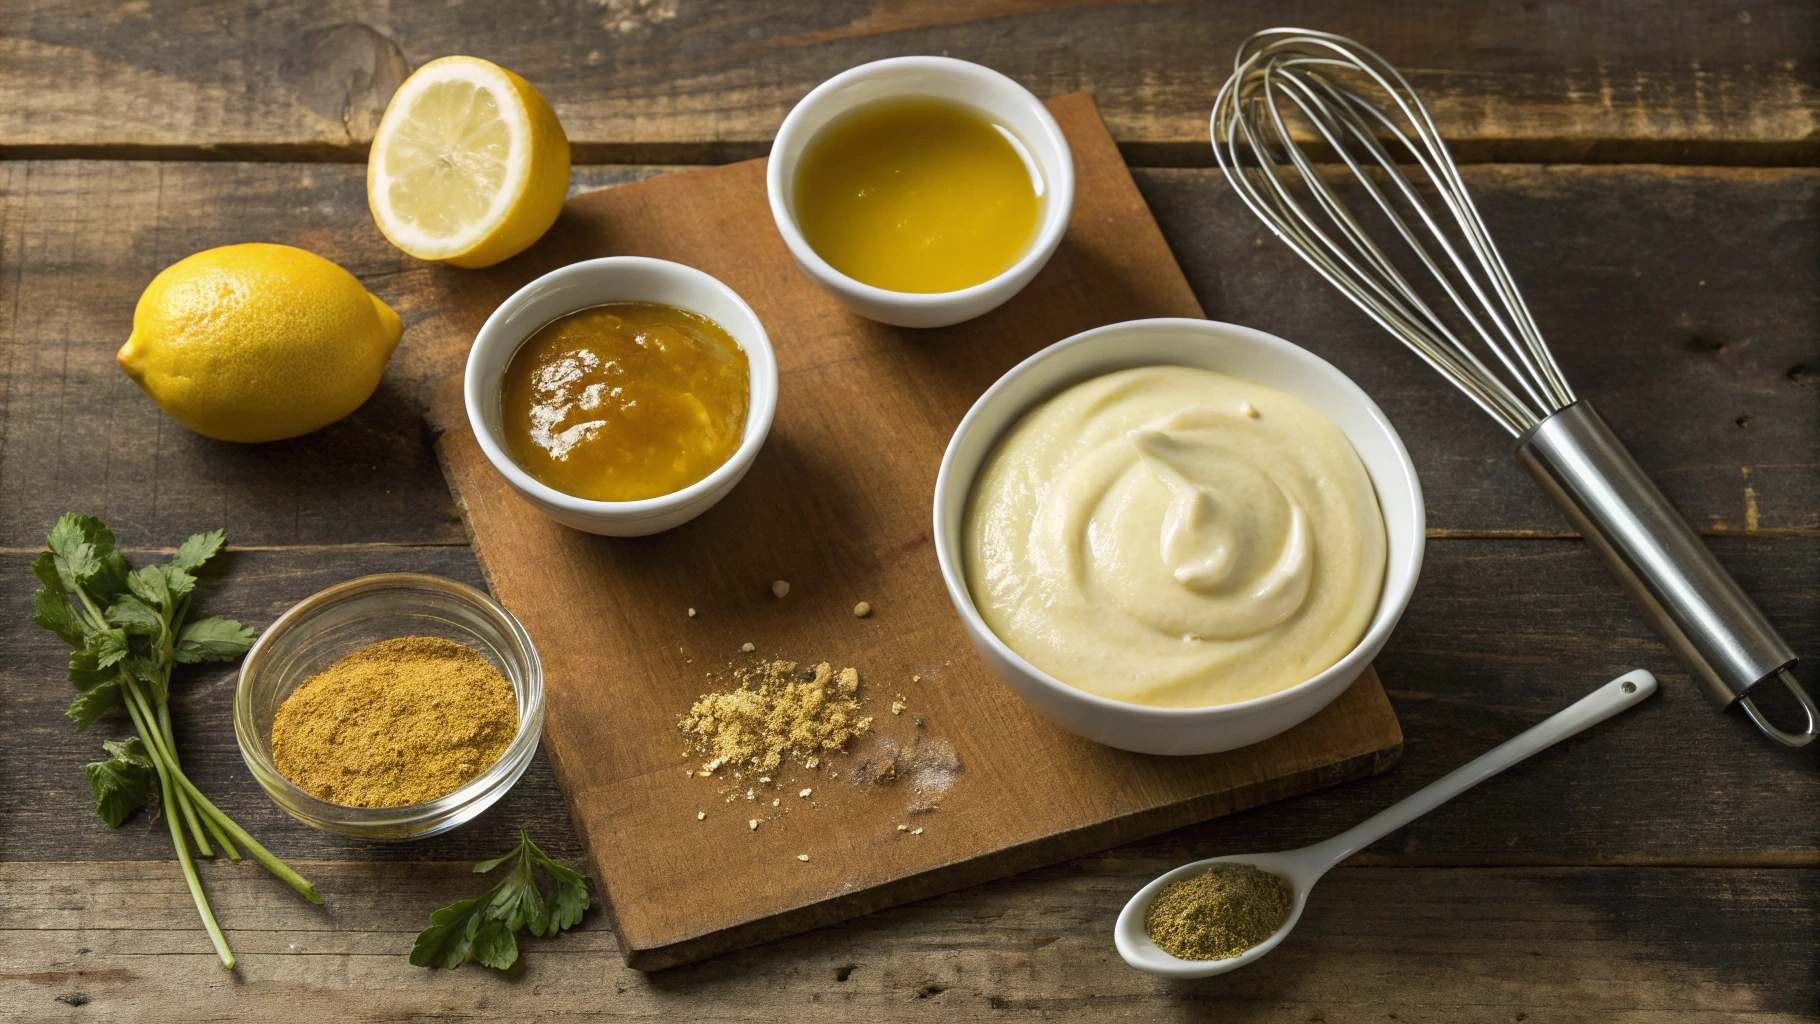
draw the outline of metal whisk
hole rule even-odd
[[[1243,43],[1213,111],[1211,129],[1215,159],[1248,207],[1303,259],[1518,438],[1517,457],[1624,584],[1647,617],[1722,708],[1737,702],[1764,733],[1788,746],[1804,746],[1820,731],[1820,711],[1792,674],[1796,656],[1649,479],[1594,409],[1573,395],[1483,222],[1425,105],[1402,75],[1376,53],[1344,36],[1283,27],[1257,32]],[[1396,260],[1380,246],[1291,132],[1297,127],[1313,133],[1381,213]],[[1787,733],[1764,718],[1748,691],[1771,678],[1780,679],[1806,711],[1804,732]],[[1432,279],[1432,305],[1405,274]]]

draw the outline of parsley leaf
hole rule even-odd
[[[471,940],[469,954],[470,958],[484,966],[503,970],[512,966],[518,958],[518,948],[512,931],[506,922],[496,920],[485,920],[479,924]]]
[[[91,640],[92,647],[97,657],[97,666],[103,668],[119,663],[129,652],[127,634],[118,628],[92,633]]]
[[[409,961],[415,966],[455,968],[466,959],[471,943],[470,924],[476,924],[478,915],[472,913],[484,896],[460,901],[431,913],[431,926],[417,935]]]
[[[225,544],[224,530],[218,529],[209,532],[192,535],[184,541],[173,558],[170,566],[187,573],[192,572],[217,554]]]
[[[161,612],[169,610],[172,602],[167,578],[158,566],[146,566],[127,576],[128,589],[141,601],[153,610]]]
[[[114,536],[100,519],[93,516],[70,513],[61,516],[46,537],[65,590],[85,589],[98,603],[107,604],[127,589],[128,564],[119,550]]]
[[[39,553],[31,565],[32,572],[39,581],[43,588],[61,593],[68,589],[62,576],[57,567],[57,557],[51,552],[45,551]]]
[[[140,737],[135,736],[123,741],[106,741],[102,744],[110,755],[109,759],[86,764],[86,772],[98,812],[110,827],[118,827],[134,812],[145,804],[149,795],[155,768]]]
[[[163,617],[157,609],[134,594],[125,594],[104,612],[106,620],[111,624],[119,627],[128,634],[147,637],[155,640],[161,636],[165,628]],[[132,578],[139,579],[136,573]]]
[[[35,613],[32,621],[40,627],[53,632],[71,646],[80,647],[86,642],[88,629],[63,591],[40,587],[34,594]]]
[[[72,703],[65,713],[75,724],[78,729],[85,729],[96,721],[108,710],[123,703],[118,683],[111,683],[93,688],[79,695]]]
[[[520,845],[509,854],[475,864],[475,873],[487,873],[508,862],[511,867],[500,881],[478,897],[462,900],[433,912],[429,927],[417,936],[409,959],[414,966],[453,969],[467,960],[503,970],[518,961],[518,944],[513,934],[527,926],[535,936],[552,936],[578,923],[591,902],[583,875],[550,859],[521,829]],[[534,869],[540,869],[556,883],[556,901],[549,902],[534,876]]]
[[[174,563],[167,563],[157,567],[164,577],[172,607],[190,595],[196,585],[196,577]]]
[[[41,552],[32,563],[32,570],[41,585],[34,595],[35,612],[34,624],[51,631],[73,647],[82,647],[91,628],[68,599],[56,556],[49,552]]]
[[[533,933],[542,936],[554,935],[578,923],[591,902],[585,879],[579,872],[553,861],[532,843],[531,851],[535,861],[557,882],[557,896],[550,914],[547,930],[539,932],[533,925]]]
[[[71,652],[68,664],[68,680],[80,691],[86,693],[103,684],[118,681],[118,669],[113,667],[100,667],[97,651],[92,647],[84,647]]]
[[[216,617],[199,620],[188,625],[180,633],[174,653],[175,661],[182,663],[192,663],[206,661],[232,661],[247,652],[256,637],[254,631],[235,620]]]

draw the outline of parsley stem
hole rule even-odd
[[[322,898],[315,890],[312,884],[261,845],[235,822],[199,792],[181,771],[174,771],[174,781],[190,793],[201,811],[216,817],[221,826],[263,866],[313,904],[322,905]]]
[[[211,859],[215,856],[215,852],[194,809],[183,792],[179,789],[175,794],[176,807],[181,817],[190,830],[200,855]]]
[[[243,859],[242,854],[213,817],[206,815],[200,815],[202,821],[232,862],[238,863]],[[187,794],[183,794],[184,799],[188,800]],[[182,789],[177,790],[182,795]]]
[[[272,874],[284,881],[311,902],[320,905],[322,901],[312,884],[267,850],[203,795],[177,766],[164,746],[162,735],[152,729],[152,746],[156,760],[161,760],[170,771],[173,782],[187,792],[203,815],[213,816],[222,828]],[[128,675],[126,693],[130,709],[135,703],[149,712],[149,703],[137,682]]]
[[[75,592],[82,604],[89,614],[91,619],[91,625],[96,632],[104,632],[110,628],[102,611],[83,586],[77,584]]]
[[[215,854],[200,829],[204,825],[220,844],[231,860],[238,862],[241,858],[239,852],[221,831],[218,825],[211,819],[204,816],[199,819],[186,793],[177,788],[176,798],[188,824],[196,834],[197,846],[202,855],[212,858]],[[161,703],[157,707],[157,720],[166,746],[175,762],[176,752],[173,729],[167,704]]]
[[[191,831],[198,850],[205,857],[213,858],[215,854],[208,841],[207,835],[187,797],[180,789],[175,794],[175,807]],[[169,750],[171,758],[175,761],[175,747],[168,710],[164,705],[159,705],[156,723],[165,747]],[[171,804],[167,803],[167,814],[171,809]]]
[[[148,726],[155,724],[155,733],[147,740],[148,746],[155,740],[158,745],[153,748],[155,761],[168,761],[173,767],[178,764],[168,708],[165,704],[157,704],[157,715],[153,711],[153,703],[141,697],[136,707],[129,695],[127,701],[129,709],[137,712],[134,717],[136,724],[142,715]],[[196,813],[187,796],[180,788],[174,791],[174,800],[166,803],[166,814],[174,817],[180,814],[194,837],[197,848],[203,855],[212,858],[214,853]],[[135,678],[124,666],[121,670],[121,678],[130,682]]]
[[[232,969],[235,964],[235,959],[217,922],[203,890],[177,817],[171,810],[173,806],[173,787],[163,759],[154,751],[152,761],[159,777],[166,819],[185,880],[216,952],[226,967]],[[125,703],[132,719],[141,736],[157,735],[134,701],[130,699]]]

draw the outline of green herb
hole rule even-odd
[[[500,969],[509,968],[519,957],[514,933],[527,926],[535,936],[552,936],[578,923],[591,902],[585,878],[579,873],[548,858],[521,829],[521,843],[511,854],[475,864],[474,872],[483,874],[509,862],[512,867],[498,883],[478,897],[462,900],[433,912],[430,926],[417,936],[409,959],[413,966],[452,968],[470,959],[483,965]],[[533,868],[541,868],[556,884],[554,900],[548,899],[534,878]]]
[[[233,861],[242,859],[237,842],[270,871],[315,904],[322,902],[310,883],[269,852],[213,804],[182,773],[167,704],[174,664],[236,660],[249,649],[255,633],[232,619],[211,618],[185,623],[197,580],[194,573],[222,549],[225,534],[219,530],[188,537],[168,563],[132,569],[105,525],[94,516],[65,514],[47,535],[48,548],[31,566],[41,585],[35,594],[35,623],[71,645],[68,677],[79,693],[65,714],[83,730],[113,707],[124,707],[138,734],[123,741],[104,741],[107,759],[87,764],[86,771],[98,814],[115,828],[147,803],[155,782],[180,865],[206,929],[223,963],[231,968],[235,960],[215,920],[194,867],[189,843],[203,856],[214,857],[211,837]]]
[[[107,761],[92,762],[86,765],[86,771],[98,812],[110,827],[118,827],[133,813],[146,803],[155,774],[154,766],[142,741],[136,735],[124,741],[104,741],[103,746],[111,755]]]

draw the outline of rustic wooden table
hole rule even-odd
[[[1716,715],[1510,457],[1508,439],[1259,230],[1210,169],[1205,114],[1240,37],[1281,21],[1334,30],[1374,43],[1427,94],[1562,364],[1802,654],[1820,657],[1820,170],[1820,9],[1806,2],[1440,3],[1101,3],[1030,0],[698,4],[683,0],[545,0],[536,4],[366,5],[349,0],[249,4],[6,0],[0,7],[0,799],[0,1019],[398,1020],[443,1013],[494,1018],[879,1019],[1612,1020],[1813,1020],[1820,1006],[1820,783],[1815,751],[1773,750],[1737,715]],[[825,76],[867,59],[926,51],[991,63],[1043,94],[1091,90],[1208,313],[1296,339],[1341,366],[1379,400],[1411,445],[1430,503],[1428,564],[1413,604],[1378,665],[1408,736],[1402,764],[1383,776],[650,977],[622,968],[604,913],[560,941],[535,942],[514,972],[417,970],[404,957],[429,911],[470,888],[469,862],[504,850],[521,825],[572,862],[580,852],[543,762],[478,822],[437,840],[396,848],[338,841],[290,821],[265,800],[238,760],[228,715],[231,672],[196,672],[174,700],[186,764],[227,809],[318,882],[328,906],[308,908],[252,866],[202,868],[242,966],[223,972],[199,929],[160,821],[110,830],[92,813],[81,768],[118,722],[78,735],[63,718],[62,646],[30,625],[29,560],[59,512],[98,512],[139,551],[221,524],[233,540],[232,574],[207,600],[261,627],[303,595],[362,573],[407,569],[481,581],[413,399],[421,372],[406,346],[376,397],[347,421],[294,441],[245,448],[203,440],[166,419],[112,364],[139,292],[159,268],[199,248],[253,239],[295,243],[340,261],[414,323],[424,268],[382,241],[363,200],[364,148],[391,89],[418,62],[472,52],[519,70],[551,98],[573,139],[578,190],[758,154],[792,102]],[[1253,969],[1199,983],[1169,984],[1125,968],[1109,944],[1111,921],[1129,893],[1159,870],[1200,855],[1301,845],[1344,827],[1636,665],[1658,672],[1666,685],[1648,705],[1524,764],[1361,854],[1319,887],[1295,939]]]

